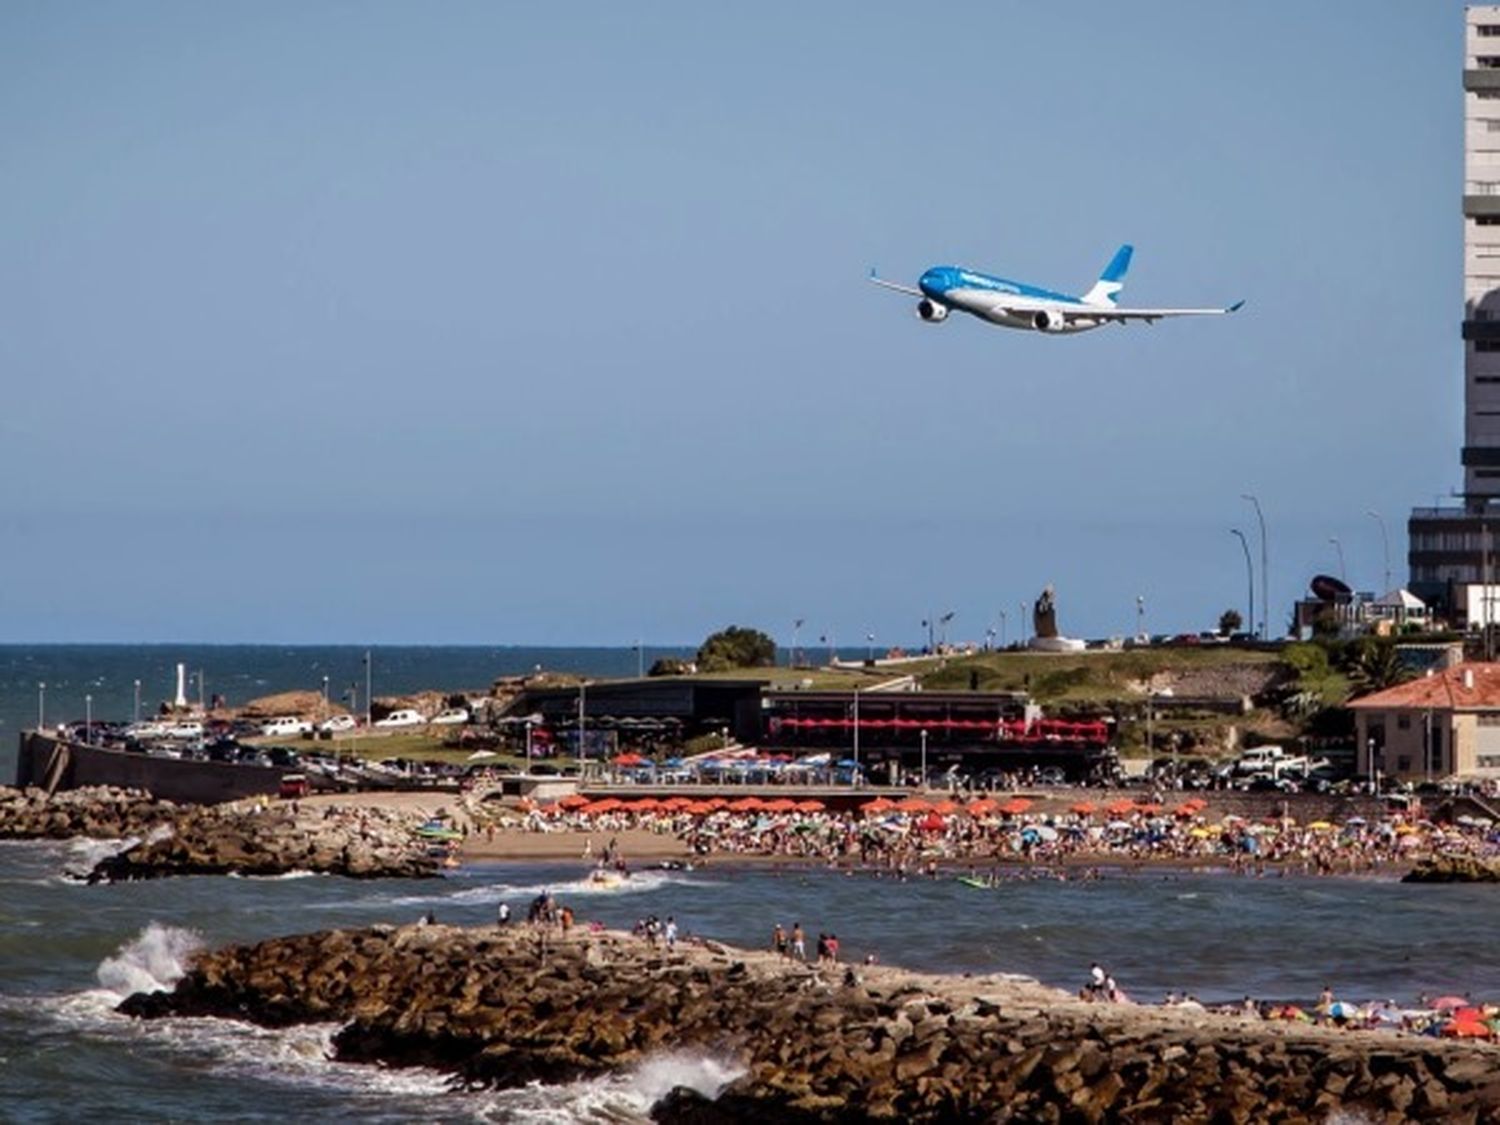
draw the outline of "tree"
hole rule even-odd
[[[708,672],[729,670],[739,668],[774,667],[776,656],[776,645],[772,638],[759,630],[731,626],[708,637],[698,651],[697,664],[700,671]]]
[[[648,676],[653,677],[680,675],[690,674],[694,670],[690,662],[679,658],[661,657],[654,661],[648,672]]]
[[[1379,691],[1413,678],[1414,672],[1400,660],[1394,645],[1388,641],[1367,637],[1360,640],[1347,655],[1347,672],[1360,694]]]
[[[1224,636],[1229,636],[1238,631],[1244,622],[1241,614],[1235,609],[1231,608],[1224,611],[1220,616],[1218,625],[1219,633]]]

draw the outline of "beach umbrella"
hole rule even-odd
[[[1105,811],[1110,814],[1117,816],[1128,814],[1135,810],[1135,805],[1133,801],[1129,799],[1118,799],[1105,806]]]
[[[1455,1019],[1444,1024],[1441,1029],[1441,1036],[1449,1038],[1463,1038],[1488,1039],[1493,1037],[1493,1032],[1485,1023],[1474,1020],[1459,1020]]]
[[[1317,831],[1326,831],[1331,830],[1334,826],[1328,821],[1319,820],[1310,823],[1307,827],[1312,830]]]
[[[1329,1006],[1328,1013],[1330,1017],[1337,1019],[1354,1019],[1359,1018],[1363,1015],[1362,1011],[1357,1005],[1344,1001],[1336,1001]]]
[[[1214,834],[1209,829],[1201,827],[1195,827],[1189,830],[1189,835],[1195,838],[1200,839],[1208,838]]]
[[[1070,812],[1079,816],[1091,816],[1096,810],[1096,806],[1093,802],[1085,801],[1073,804],[1070,808]]]
[[[861,812],[868,814],[885,812],[894,808],[896,804],[889,799],[882,796],[864,804],[861,808]]]
[[[1455,1011],[1459,1009],[1472,1007],[1472,1003],[1466,998],[1454,995],[1446,995],[1430,1001],[1429,1007],[1435,1011]]]
[[[641,765],[645,763],[646,759],[639,754],[632,752],[626,752],[616,756],[612,761],[613,765],[624,767],[632,767]]]
[[[590,803],[589,799],[579,794],[567,794],[558,801],[558,805],[565,809],[573,809],[580,808]]]
[[[633,802],[628,806],[628,811],[635,812],[649,812],[656,811],[662,807],[660,802],[656,799],[647,797]]]
[[[795,808],[796,811],[806,813],[818,813],[826,811],[825,806],[821,801],[813,799],[808,799],[796,803]]]
[[[496,757],[499,755],[494,751],[481,749],[469,754],[466,760],[471,761],[478,761]]]
[[[932,811],[938,815],[949,816],[961,811],[961,807],[952,800],[943,799],[932,806]]]
[[[777,798],[764,803],[762,807],[765,811],[777,813],[781,813],[792,812],[796,810],[796,803],[790,799],[786,798]]]
[[[946,825],[945,818],[934,812],[929,812],[917,825],[921,830],[932,832],[943,830]]]
[[[728,804],[727,807],[730,811],[740,812],[760,810],[763,807],[761,799],[751,796],[740,799]]]
[[[914,796],[905,798],[893,807],[898,811],[908,813],[922,813],[930,811],[931,807],[928,803],[920,798]]]
[[[1147,815],[1159,815],[1163,810],[1163,805],[1152,803],[1146,803],[1135,806],[1135,811]]]
[[[971,802],[967,807],[967,812],[972,816],[980,816],[988,814],[996,810],[998,806],[996,802],[989,798],[981,798]]]

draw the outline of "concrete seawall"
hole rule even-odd
[[[84,745],[35,731],[20,734],[16,780],[17,787],[33,786],[57,790],[97,786],[143,789],[160,798],[191,804],[217,803],[263,794],[276,795],[285,770],[252,765],[159,758],[144,754]]]

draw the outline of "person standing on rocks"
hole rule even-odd
[[[795,959],[806,962],[805,934],[799,921],[795,923],[791,935],[792,955]]]
[[[665,925],[664,931],[666,948],[669,953],[674,951],[678,935],[678,928],[674,916],[668,916]]]
[[[773,931],[773,949],[780,956],[784,957],[788,956],[788,940],[786,932],[779,922],[775,924]]]
[[[497,924],[503,927],[507,925],[510,919],[511,911],[508,902],[503,901],[498,905],[497,916]]]

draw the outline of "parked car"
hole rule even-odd
[[[429,720],[432,725],[458,725],[466,723],[470,720],[469,712],[462,708],[449,708],[439,713]]]
[[[415,726],[424,724],[426,721],[419,711],[411,709],[399,709],[392,712],[382,719],[374,721],[372,725],[378,728],[394,728]]]
[[[352,715],[340,714],[332,716],[320,723],[317,729],[321,732],[330,733],[335,733],[351,731],[356,729],[358,725],[357,721]]]
[[[260,726],[260,735],[268,737],[280,737],[301,735],[312,731],[312,724],[306,720],[289,716],[272,718]]]
[[[165,732],[165,737],[172,739],[187,740],[203,739],[204,735],[204,728],[201,721],[182,721],[169,725]]]

